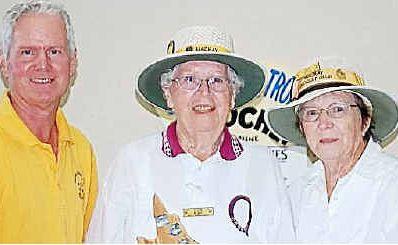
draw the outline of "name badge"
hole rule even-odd
[[[212,207],[205,207],[203,208],[189,208],[183,209],[183,217],[188,217],[205,216],[214,216],[214,208]]]

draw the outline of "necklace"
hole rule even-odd
[[[252,218],[252,211],[250,198],[246,196],[242,195],[238,195],[232,199],[229,205],[229,216],[232,222],[238,230],[246,234],[246,236],[249,236],[248,233],[250,225]],[[234,209],[237,201],[240,201],[238,200],[243,200],[247,202],[249,205],[249,217],[248,222],[247,222],[245,227],[243,228],[238,222],[235,218],[234,213]]]

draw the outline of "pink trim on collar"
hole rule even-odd
[[[178,138],[176,132],[176,121],[173,121],[162,134],[162,150],[165,155],[169,157],[175,157],[180,154],[185,153],[178,141]],[[242,154],[243,148],[237,137],[231,135],[227,127],[224,130],[224,139],[219,150],[221,157],[225,160],[229,161],[234,160]]]

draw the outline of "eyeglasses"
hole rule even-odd
[[[177,85],[183,89],[190,91],[195,91],[201,86],[203,79],[207,84],[209,89],[215,92],[222,92],[227,90],[228,89],[229,79],[224,77],[215,76],[208,78],[204,79],[196,77],[192,75],[184,75],[186,76],[179,77],[172,79],[172,81],[177,83]]]
[[[336,103],[329,105],[326,109],[322,108],[321,109],[314,107],[305,107],[299,108],[298,112],[298,116],[301,121],[310,122],[312,122],[317,121],[323,110],[326,111],[327,115],[331,118],[341,118],[345,116],[348,112],[351,107],[358,107],[358,105],[352,104]]]

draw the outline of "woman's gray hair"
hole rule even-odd
[[[228,64],[227,67],[227,71],[228,79],[230,80],[233,90],[233,94],[236,96],[239,92],[244,86],[244,80],[236,74],[236,73]],[[177,70],[180,64],[178,64],[172,69],[168,71],[161,74],[160,79],[160,83],[161,87],[163,90],[168,88],[171,86],[175,71]]]
[[[42,0],[32,0],[30,1],[16,4],[11,7],[6,13],[3,18],[2,35],[2,52],[8,59],[11,46],[13,32],[14,32],[15,25],[19,18],[26,14],[35,13],[58,14],[63,20],[65,25],[68,44],[69,52],[70,55],[74,53],[76,49],[74,34],[74,31],[71,22],[70,16],[62,5],[56,4],[48,1]]]

